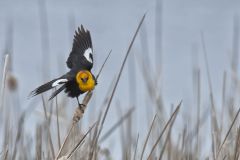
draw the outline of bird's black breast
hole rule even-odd
[[[72,98],[77,97],[81,94],[83,93],[85,93],[80,90],[78,85],[76,81],[74,80],[73,80],[66,83],[65,94],[66,92],[69,97],[74,97]]]

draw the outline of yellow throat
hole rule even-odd
[[[95,85],[95,79],[94,79],[92,74],[89,71],[85,70],[83,71],[79,71],[76,76],[76,80],[78,84],[80,90],[84,92],[89,91],[94,89]]]

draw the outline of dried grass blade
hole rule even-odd
[[[225,70],[224,72],[223,78],[222,93],[222,99],[221,114],[221,118],[222,116],[221,120],[220,125],[221,123],[220,130],[220,134],[222,134],[223,126],[224,122],[223,124],[224,120],[224,116],[226,101],[226,82],[227,74]]]
[[[22,113],[22,114],[19,120],[18,124],[18,128],[16,137],[14,147],[13,153],[12,160],[15,160],[17,154],[18,146],[18,145],[20,141],[22,136],[23,128],[25,117],[25,113]]]
[[[171,133],[173,125],[176,119],[176,116],[174,116],[174,118],[171,123],[169,127],[169,128],[166,139],[164,143],[163,147],[160,154],[159,159],[160,160],[162,159],[165,149],[167,145],[167,143],[170,139],[171,141]]]
[[[94,127],[96,125],[96,121],[89,129],[85,135],[80,139],[78,143],[72,150],[69,154],[68,153],[67,159],[71,158],[71,157],[76,151],[79,147],[80,145],[86,137],[91,131]]]
[[[40,22],[41,42],[41,47],[42,57],[49,57],[50,46],[49,37],[50,33],[49,35],[48,17],[47,11],[46,0],[38,0],[39,4],[39,18]],[[44,60],[42,60],[42,70],[43,78],[48,78],[49,76],[50,61],[49,59],[51,58],[44,58]]]
[[[49,143],[51,151],[52,156],[53,160],[55,158],[55,154],[52,140],[50,129],[50,122],[48,116],[47,118],[47,113],[46,104],[42,95],[42,100],[44,111],[45,118],[46,120],[47,131]]]
[[[68,132],[68,133],[65,138],[63,143],[60,148],[56,157],[55,160],[57,160],[61,153],[68,139],[68,138],[74,127],[74,125],[72,125],[69,131]]]
[[[129,46],[126,54],[120,69],[117,79],[112,92],[104,114],[102,121],[100,125],[99,132],[97,136],[97,141],[99,137],[99,136],[101,133],[103,126],[104,123],[109,109],[114,95],[119,82],[120,78],[122,74],[123,69],[125,65],[127,59],[132,47],[138,33],[143,22],[145,18],[146,14],[145,13],[141,20],[134,35],[132,40]]]
[[[83,106],[82,104],[82,108],[78,107],[75,111],[75,113],[72,120],[72,124],[70,130],[69,130],[67,135],[64,140],[63,144],[61,146],[55,159],[55,160],[58,159],[64,147],[65,146],[70,134],[72,131],[75,125],[82,117],[85,110],[92,96],[92,91],[89,91],[85,96],[82,102]]]
[[[101,73],[110,55],[112,51],[111,49],[110,52],[109,52],[107,57],[106,57],[104,62],[101,67],[96,77],[96,81],[97,80]]]
[[[7,148],[4,154],[3,159],[3,160],[7,160],[8,158],[8,150]]]
[[[237,133],[236,141],[234,155],[234,160],[238,160],[239,156],[239,152],[240,142],[240,128],[239,126]]]
[[[94,152],[97,147],[96,145],[97,141],[97,136],[100,122],[102,115],[102,113],[100,112],[96,126],[94,131],[93,138],[92,142],[90,146],[90,151],[88,156],[88,160],[92,160],[93,158]]]
[[[133,159],[134,160],[136,159],[137,150],[139,137],[139,133],[137,136],[136,144],[134,152]]]
[[[1,113],[2,111],[2,110],[4,102],[4,95],[5,85],[6,79],[7,71],[9,60],[9,55],[7,54],[6,53],[5,58],[3,70],[3,73],[1,85],[1,93],[0,97],[1,95],[0,108]]]
[[[218,153],[217,151],[217,156],[216,156],[218,159],[219,153],[220,153],[222,148],[226,141],[226,140],[230,133],[232,128],[233,128],[233,126],[235,123],[240,112],[240,108],[239,108],[236,115],[235,116],[232,122],[226,135],[220,147],[219,148]]]
[[[41,125],[38,125],[36,129],[36,152],[35,156],[37,160],[41,160],[42,158],[42,129]]]
[[[217,121],[215,106],[215,104],[213,96],[213,92],[211,80],[209,65],[208,61],[207,52],[204,36],[204,34],[205,33],[201,32],[201,41],[203,49],[204,55],[204,59],[207,71],[208,84],[210,92],[211,109],[211,124],[213,128],[213,129],[212,133],[219,133],[219,129]],[[216,141],[216,146],[219,146],[220,142],[220,136],[218,134],[212,134],[212,139],[213,144],[212,145],[214,150],[213,151],[213,159],[217,158],[216,157],[216,150],[215,143]],[[215,135],[216,135],[216,139],[215,140]]]
[[[130,108],[128,112],[124,115],[110,128],[102,137],[99,141],[100,143],[102,142],[110,136],[123,122],[130,116],[131,116],[131,115],[135,109],[136,108]]]
[[[156,114],[153,119],[150,127],[145,141],[144,144],[141,154],[141,158],[140,159],[142,160],[143,159],[143,155],[147,145],[148,140],[150,136],[150,134],[152,130],[156,117]]]
[[[175,115],[176,117],[182,103],[182,100],[178,105],[174,112],[172,114],[170,118],[167,122],[162,131],[160,135],[153,146],[149,155],[147,159],[150,160],[151,158],[151,156],[157,145],[160,141],[160,140],[164,133],[167,128],[173,119]]]
[[[57,129],[58,143],[58,149],[62,148],[61,147],[61,143],[60,136],[61,138],[60,133],[59,120],[59,108],[57,99],[57,95],[55,99],[56,101],[56,109],[57,123]]]

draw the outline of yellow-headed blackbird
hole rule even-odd
[[[87,91],[93,90],[96,84],[96,80],[94,76],[91,72],[91,70],[93,66],[93,50],[90,32],[89,31],[84,29],[82,25],[81,24],[81,28],[78,28],[78,29],[75,33],[72,50],[67,60],[67,65],[70,70],[69,72],[60,77],[40,86],[33,91],[32,91],[30,95],[33,96],[40,94],[55,87],[59,85],[63,85],[58,89],[50,96],[49,101],[62,91],[65,90],[65,94],[66,92],[70,98],[71,96],[72,98],[76,97],[78,101],[78,96],[83,93]],[[79,105],[79,100],[78,103]]]

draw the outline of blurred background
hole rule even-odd
[[[67,72],[66,61],[72,47],[74,32],[81,24],[91,32],[94,51],[94,66],[93,73],[97,74],[110,50],[113,50],[100,76],[92,98],[78,126],[79,133],[85,133],[92,124],[98,120],[99,115],[105,111],[108,101],[125,55],[142,16],[146,13],[146,17],[135,40],[106,118],[100,138],[106,136],[98,145],[100,149],[95,159],[101,159],[100,155],[107,159],[133,159],[136,148],[136,159],[146,159],[154,144],[177,105],[182,102],[176,121],[164,134],[150,158],[176,159],[180,158],[197,159],[209,158],[214,159],[227,155],[227,159],[233,159],[238,157],[238,129],[239,123],[234,124],[239,106],[239,14],[240,2],[236,1],[216,0],[209,1],[205,0],[197,1],[187,0],[177,1],[151,0],[93,1],[73,0],[66,1],[29,0],[20,1],[14,0],[9,1],[0,0],[0,20],[1,92],[1,130],[0,149],[1,157],[9,156],[5,159],[38,159],[37,149],[39,137],[38,133],[41,133],[41,159],[53,159],[48,151],[48,140],[49,135],[44,127],[47,120],[50,130],[50,134],[55,152],[58,151],[58,137],[60,132],[61,143],[71,125],[72,116],[77,106],[77,100],[68,98],[62,92],[57,98],[57,102],[47,100],[52,91],[33,98],[28,98],[29,93],[40,85]],[[50,121],[45,119],[46,112],[52,117]],[[150,126],[155,115],[154,128],[150,130]],[[83,155],[84,146],[76,153]],[[75,134],[72,140],[72,146],[76,142],[74,138],[79,136]],[[86,147],[91,142],[91,138],[85,141]],[[59,118],[59,131],[57,131],[56,122]],[[56,115],[56,105],[59,109],[59,115]],[[8,53],[9,57],[7,64],[5,58]],[[144,142],[149,142],[144,150]],[[147,133],[152,131],[148,139]],[[46,106],[47,112],[42,108]],[[18,146],[24,146],[21,150]],[[90,137],[94,137],[93,132]]]

